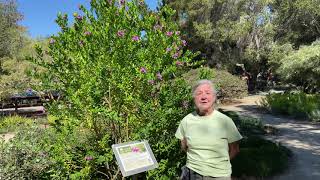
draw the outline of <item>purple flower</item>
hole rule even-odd
[[[177,59],[179,57],[179,53],[177,52],[171,56],[175,59]]]
[[[182,40],[183,47],[184,46],[188,45],[187,44],[186,40]]]
[[[175,33],[176,35],[180,35],[180,31],[176,31]]]
[[[179,61],[176,61],[176,65],[179,66],[183,66],[183,62]]]
[[[136,35],[132,37],[132,40],[135,41],[139,41],[140,39],[140,37]]]
[[[83,18],[81,15],[79,15],[75,18],[81,21]]]
[[[85,30],[84,35],[89,36],[92,34],[90,31],[86,31]]]
[[[90,161],[94,159],[93,158],[92,156],[86,156],[85,159],[86,161]]]
[[[155,81],[153,80],[148,80],[148,82],[150,85],[154,85]]]
[[[169,47],[167,49],[166,47],[166,52],[169,52],[173,49]]]
[[[80,46],[83,46],[84,45],[84,41],[80,40],[79,43]]]
[[[161,31],[162,30],[162,26],[158,24],[154,26],[154,30],[160,30]]]
[[[139,3],[140,6],[144,5],[144,1],[142,0],[140,0]]]
[[[52,37],[49,42],[50,44],[54,44],[55,42],[55,41]]]
[[[166,35],[170,37],[171,35],[172,37],[173,33],[172,31],[168,31],[167,33],[166,31]]]
[[[137,147],[133,147],[131,150],[133,151],[131,152],[139,152],[141,150]]]
[[[145,67],[141,67],[140,70],[140,72],[144,74],[147,73],[147,69],[146,71]]]
[[[119,37],[123,37],[125,34],[124,30],[119,30],[117,33],[118,38]]]
[[[162,80],[162,76],[160,72],[159,72],[156,74],[157,78],[157,79]]]
[[[120,4],[123,5],[125,4],[125,0],[120,0]]]

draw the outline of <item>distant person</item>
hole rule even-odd
[[[181,140],[181,147],[187,154],[187,161],[186,165],[183,169],[181,179],[190,180],[231,180],[231,165],[230,160],[237,155],[239,151],[239,147],[238,143],[242,138],[234,123],[230,118],[216,110],[214,108],[216,97],[216,92],[212,82],[208,80],[199,80],[193,88],[192,93],[196,110],[196,111],[185,116],[180,123],[175,135],[179,139]]]
[[[274,76],[272,72],[270,71],[269,71],[267,79],[267,83],[268,87],[273,87],[275,85]]]
[[[263,88],[263,73],[261,72],[260,71],[257,75],[256,79],[257,83],[257,88],[258,90],[262,90]]]

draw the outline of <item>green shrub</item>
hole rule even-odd
[[[90,10],[80,5],[81,12],[74,14],[74,24],[70,27],[67,15],[59,14],[57,21],[62,31],[51,37],[49,41],[49,48],[46,52],[41,46],[36,46],[37,56],[29,59],[45,70],[40,71],[36,68],[30,72],[42,82],[36,89],[40,91],[51,89],[61,92],[62,98],[58,100],[47,104],[47,109],[53,117],[48,120],[56,130],[73,136],[75,130],[86,130],[89,134],[83,134],[83,139],[91,139],[85,144],[78,139],[70,139],[70,148],[59,140],[52,151],[57,157],[54,161],[64,168],[54,168],[52,173],[58,176],[79,179],[104,179],[121,178],[117,164],[110,149],[112,144],[136,140],[144,138],[150,141],[156,157],[160,162],[160,168],[152,172],[153,176],[166,176],[172,179],[176,174],[178,168],[176,159],[180,157],[174,154],[180,150],[178,144],[174,137],[174,133],[178,123],[186,113],[185,104],[189,103],[190,87],[172,83],[191,65],[190,63],[196,55],[185,48],[186,42],[172,19],[174,11],[166,6],[155,12],[150,12],[144,2],[139,0],[127,1],[90,0]],[[85,164],[83,157],[88,154],[95,159]]]
[[[82,127],[74,127],[70,129],[65,128],[58,125],[59,119],[50,115],[49,121],[53,128],[41,129],[35,127],[31,128],[19,129],[17,136],[12,140],[2,146],[0,150],[2,155],[8,157],[1,163],[6,167],[10,167],[16,163],[14,159],[19,159],[21,154],[27,155],[21,165],[17,166],[13,169],[5,168],[0,171],[6,174],[0,177],[8,177],[36,179],[45,179],[43,178],[56,179],[62,178],[69,179],[94,179],[109,178],[103,174],[112,172],[105,172],[106,166],[112,169],[117,169],[117,165],[110,147],[113,143],[110,139],[110,134],[105,133],[102,138],[97,138],[93,129]],[[159,168],[146,173],[146,177],[158,179],[173,179],[177,177],[181,168],[185,163],[185,155],[180,149],[178,140],[174,138],[174,134],[179,123],[182,118],[193,109],[191,97],[191,87],[186,84],[182,79],[177,79],[162,86],[159,91],[152,97],[160,101],[148,103],[158,103],[154,106],[146,104],[140,107],[139,112],[140,117],[144,117],[144,127],[135,129],[132,133],[133,139],[144,139],[148,140],[159,164]],[[46,154],[43,164],[43,172],[36,171],[39,154]],[[90,156],[91,160],[85,158]],[[20,172],[15,175],[15,171]],[[32,174],[28,173],[30,171],[34,172]]]
[[[179,140],[174,137],[177,127],[184,116],[193,111],[191,88],[183,79],[176,79],[163,86],[157,95],[159,100],[159,106],[151,108],[147,104],[141,111],[141,113],[145,114],[147,124],[141,129],[139,129],[139,139],[147,139],[149,142],[158,161],[159,159],[159,168],[153,171],[148,171],[148,177],[152,179],[175,179],[180,173],[180,168],[185,165],[186,157],[185,153],[181,151]]]
[[[292,51],[287,55],[279,61],[281,66],[277,70],[277,72],[286,82],[295,84],[295,85],[303,87],[304,92],[320,92],[320,78],[319,80],[320,72],[320,42],[315,40],[311,45],[305,46],[301,46],[298,50]]]
[[[222,70],[214,69],[210,69],[206,67],[203,68],[193,69],[183,75],[184,79],[191,85],[195,83],[197,80],[205,78],[211,79],[215,84],[218,91],[218,95],[220,99],[228,99],[241,98],[246,96],[248,92],[247,91],[248,88],[246,82],[238,77],[231,74],[226,71]]]
[[[21,127],[19,128],[15,137],[6,143],[2,140],[0,150],[1,157],[3,157],[0,161],[0,178],[7,179],[100,179],[103,177],[107,177],[101,171],[103,167],[106,168],[104,162],[114,161],[107,135],[100,141],[95,141],[95,137],[94,133],[87,129],[82,128],[78,128],[66,130],[58,130],[51,128],[42,129],[37,126],[31,126],[27,127]],[[111,168],[115,168],[116,164],[106,164]]]
[[[301,92],[300,92],[295,93],[275,94],[268,94],[262,101],[262,106],[267,109],[273,113],[293,116],[299,118],[305,118],[314,121],[319,121],[320,119],[320,95],[314,94],[312,95]]]
[[[44,130],[34,125],[30,126],[22,126],[17,129],[17,133],[13,139],[6,143],[3,141],[0,142],[0,156],[1,154],[0,163],[0,179],[38,179],[39,177],[44,178],[48,177],[47,175],[51,162],[47,152],[45,148],[51,145],[43,142],[44,134]]]
[[[32,125],[35,121],[34,119],[26,118],[19,116],[10,116],[6,117],[0,118],[0,133],[11,132],[9,131],[14,131],[18,128],[22,126],[28,126]]]
[[[281,172],[287,168],[288,164],[288,159],[291,153],[288,149],[280,145],[278,145],[270,141],[257,137],[251,136],[251,137],[243,139],[240,144],[240,152],[232,161],[232,175],[237,177],[244,176],[267,177]]]

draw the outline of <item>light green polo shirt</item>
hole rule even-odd
[[[198,173],[203,176],[220,177],[231,177],[231,167],[228,150],[228,144],[239,140],[243,138],[238,131],[232,119],[223,114],[216,110],[214,110],[210,115],[206,116],[200,116],[195,112],[188,114],[180,123],[175,135],[180,140],[185,137],[187,141],[188,150],[187,151],[187,167]]]

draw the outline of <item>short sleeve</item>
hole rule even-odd
[[[240,140],[243,138],[239,132],[235,124],[232,120],[233,119],[228,118],[226,122],[227,122],[226,126],[227,130],[227,137],[228,143],[232,143]]]
[[[175,134],[175,137],[181,140],[185,137],[185,119],[183,119],[180,123],[177,130]]]

